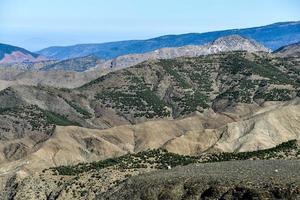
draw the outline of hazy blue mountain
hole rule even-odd
[[[227,30],[203,33],[193,33],[178,35],[167,35],[146,40],[134,40],[95,44],[80,44],[72,46],[60,47],[50,47],[37,52],[51,59],[68,59],[70,58],[87,56],[92,54],[104,59],[110,59],[122,55],[134,53],[142,53],[165,47],[177,47],[187,45],[201,45],[212,41],[220,37],[235,34],[237,34],[254,40],[273,50],[277,49],[282,46],[298,42],[300,41],[300,21],[296,22],[287,22],[277,23],[265,26],[252,28]]]
[[[34,62],[39,61],[46,60],[46,58],[36,53],[31,52],[25,49],[15,46],[0,43],[0,64],[14,63],[25,62]]]
[[[38,57],[38,54],[34,53],[33,53],[25,49],[19,47],[6,44],[0,43],[0,60],[4,58],[5,54],[10,54],[16,51],[19,51],[25,54],[29,54],[33,56],[34,57]]]

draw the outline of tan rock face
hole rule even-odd
[[[281,141],[286,141],[294,139],[299,139],[300,135],[299,136],[300,126],[299,127],[300,119],[300,110],[299,101],[295,101],[288,103],[282,103],[274,108],[274,106],[271,110],[265,109],[244,120],[228,124],[222,131],[222,136],[218,142],[213,147],[222,151],[253,151],[273,147],[283,142]]]

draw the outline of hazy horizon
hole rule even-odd
[[[188,33],[195,32],[199,33],[204,32],[241,28],[247,28],[266,25],[279,22],[294,21],[300,21],[300,2],[296,0],[278,1],[280,0],[269,0],[263,1],[255,0],[250,3],[246,3],[235,0],[223,1],[219,0],[207,1],[202,1],[190,0],[182,2],[171,3],[174,1],[168,0],[162,2],[157,0],[145,2],[134,0],[127,0],[121,1],[113,0],[109,2],[92,0],[82,1],[76,0],[72,1],[68,0],[64,1],[54,0],[50,1],[42,0],[27,0],[26,4],[20,0],[2,0],[0,3],[0,43],[5,43],[22,47],[32,51],[36,51],[49,46],[62,46],[86,43],[99,43],[123,40],[146,39],[163,35]]]

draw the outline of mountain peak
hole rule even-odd
[[[227,41],[230,42],[234,41],[238,42],[248,40],[247,38],[243,37],[240,35],[236,34],[232,34],[232,35],[225,36],[218,38],[211,43],[215,44],[223,41]]]
[[[267,48],[253,40],[243,37],[237,34],[232,34],[234,35],[230,35],[222,37],[221,37],[215,40],[211,43],[211,48],[215,48],[223,50],[226,49],[235,50],[233,51],[243,50],[241,51],[255,52],[262,51],[267,52],[271,52],[271,50]]]

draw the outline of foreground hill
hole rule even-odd
[[[98,195],[96,199],[110,199],[112,200],[127,199],[195,199],[201,197],[201,199],[296,199],[300,196],[299,189],[300,180],[298,174],[300,161],[280,161],[254,161],[232,162],[201,164],[196,164],[165,171],[154,172],[143,175],[133,177],[124,182],[119,184],[104,194]]]
[[[46,58],[38,54],[34,53],[31,52],[22,48],[5,44],[1,44],[0,42],[0,64],[10,63],[29,62],[35,62],[43,60],[46,60]]]
[[[20,181],[15,178],[11,179],[4,192],[3,197],[18,199],[119,199],[176,199],[202,197],[200,198],[247,199],[297,199],[299,195],[300,180],[298,175],[299,161],[299,144],[294,140],[280,144],[273,148],[264,150],[244,153],[231,153],[211,154],[209,159],[205,156],[183,156],[160,150],[150,150],[134,154],[129,154],[119,157],[91,163],[83,163],[76,165],[54,167],[35,174]],[[282,160],[273,160],[278,158]]]
[[[267,47],[273,50],[277,49],[282,46],[298,42],[300,41],[300,22],[287,22],[283,23],[278,23],[265,26],[245,29],[237,29],[204,33],[194,33],[179,35],[168,35],[146,40],[138,40],[114,42],[99,44],[82,44],[64,47],[50,47],[37,52],[51,59],[55,59],[62,60],[77,57],[81,57],[89,55],[95,55],[103,59],[111,59],[122,55],[131,54],[138,54],[147,52],[166,47],[178,47],[188,45],[202,45],[213,41],[220,37],[236,34],[243,36],[247,38],[253,39]]]

